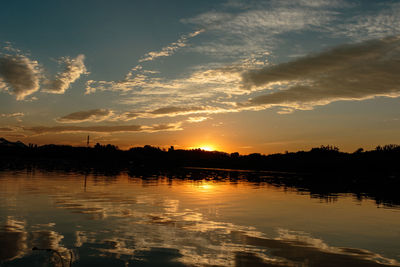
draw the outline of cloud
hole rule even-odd
[[[236,112],[239,110],[234,107],[223,107],[201,106],[191,106],[187,107],[183,106],[170,106],[166,107],[162,107],[152,111],[144,112],[137,117],[146,118],[152,118],[167,117],[165,116],[172,117],[181,116],[195,114],[210,114],[225,113]],[[207,117],[197,117],[192,119],[190,122],[198,122],[207,119]]]
[[[261,60],[254,58],[250,58],[227,65],[215,64],[195,67],[191,73],[181,78],[175,79],[168,79],[155,76],[152,74],[144,73],[140,69],[135,75],[122,81],[89,81],[87,84],[86,93],[92,93],[98,91],[114,91],[124,93],[124,98],[119,103],[127,105],[134,105],[136,110],[144,110],[154,117],[164,115],[173,116],[177,113],[184,113],[188,114],[197,113],[206,113],[206,111],[198,110],[199,107],[204,107],[204,102],[208,105],[210,112],[216,112],[210,110],[211,108],[218,110],[227,106],[227,100],[233,96],[248,94],[249,91],[241,87],[241,73],[246,70],[258,68],[267,64],[266,60]],[[170,110],[171,107],[179,107],[179,110]],[[164,107],[167,102],[169,107]],[[197,110],[186,110],[195,108]]]
[[[43,91],[48,93],[63,94],[69,88],[71,84],[75,82],[81,75],[88,74],[86,67],[84,63],[85,56],[81,54],[75,58],[71,58],[67,57],[62,58],[60,62],[64,64],[65,66],[63,71],[57,74],[54,80],[48,80],[44,81],[45,87]]]
[[[0,132],[12,132],[16,130],[15,128],[9,127],[0,127]]]
[[[344,45],[316,55],[312,55],[293,61],[249,72],[243,75],[243,83],[246,88],[261,87],[265,89],[273,89],[280,86],[280,90],[252,98],[246,103],[239,103],[240,107],[251,107],[276,105],[301,109],[309,109],[316,105],[322,105],[339,100],[363,100],[377,96],[396,97],[400,96],[400,36],[374,40],[348,45]]]
[[[32,132],[36,134],[55,133],[78,132],[97,132],[101,133],[124,132],[138,132],[143,131],[143,127],[139,125],[125,125],[121,126],[41,126],[27,127],[23,127],[24,130]]]
[[[91,121],[97,122],[105,120],[109,118],[113,115],[113,111],[112,110],[104,109],[93,109],[91,110],[74,112],[60,118],[56,119],[57,122],[66,123],[75,123]]]
[[[2,55],[0,58],[0,88],[5,89],[11,93],[15,95],[17,100],[22,100],[26,97],[38,91],[40,86],[39,83],[41,76],[41,70],[37,61],[31,60],[27,57],[23,55]]]
[[[220,108],[209,106],[169,106],[165,107],[158,108],[154,110],[140,111],[133,111],[117,112],[107,109],[95,109],[91,110],[74,112],[62,117],[56,119],[57,122],[64,123],[98,122],[103,121],[129,121],[138,118],[153,118],[172,117],[189,115],[194,114],[211,114],[233,112],[237,111],[235,110],[232,105],[231,109],[227,108]],[[190,122],[197,122],[202,121],[209,118],[205,117],[195,117],[191,118]]]
[[[167,131],[172,131],[183,130],[181,127],[182,122],[176,122],[176,123],[158,124],[157,124],[150,126],[144,126],[144,131],[149,132]]]
[[[164,57],[169,56],[173,54],[180,48],[187,46],[187,42],[189,38],[192,38],[205,31],[202,29],[191,33],[187,35],[184,35],[177,40],[177,41],[170,44],[170,45],[163,48],[159,51],[153,51],[146,54],[145,54],[143,58],[138,61],[140,62],[151,61],[159,57]]]
[[[333,25],[330,29],[335,36],[346,36],[358,40],[363,40],[375,38],[381,38],[400,34],[400,18],[398,15],[400,12],[400,3],[381,3],[378,10],[373,10],[374,13],[370,12],[368,13],[364,11],[362,14],[354,16],[345,20],[343,24]]]
[[[265,2],[257,1],[249,2],[244,6],[240,6],[234,5],[222,11],[209,11],[190,18],[182,19],[183,23],[193,24],[206,29],[209,35],[213,35],[213,41],[206,41],[192,48],[193,51],[206,54],[218,58],[245,58],[253,54],[257,54],[266,51],[270,51],[279,44],[282,44],[282,40],[279,35],[290,32],[296,32],[308,30],[313,30],[319,32],[324,31],[325,27],[335,19],[339,12],[332,9],[335,5],[328,5],[326,1],[271,1]],[[237,10],[231,10],[236,7],[240,8]]]
[[[82,126],[41,126],[27,127],[23,127],[23,130],[32,132],[35,134],[64,133],[85,132],[110,133],[131,132],[149,132],[166,131],[170,131],[181,130],[180,123],[161,124],[157,124],[149,126],[133,125],[116,125]]]
[[[166,107],[160,108],[150,112],[151,114],[160,115],[174,115],[178,114],[181,115],[186,114],[190,114],[190,113],[204,110],[204,107],[183,107],[169,106],[171,107]]]
[[[14,113],[2,113],[0,114],[0,118],[14,118],[19,121],[21,121],[21,116],[22,118],[25,114],[21,112],[16,112]]]
[[[141,116],[141,114],[140,112],[126,111],[128,112],[123,112],[110,118],[111,121],[129,121],[137,118]]]
[[[187,122],[192,123],[196,123],[204,121],[210,118],[208,117],[189,117],[187,120]]]

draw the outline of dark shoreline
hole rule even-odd
[[[309,194],[311,198],[316,198],[327,201],[336,201],[342,194],[351,194],[356,199],[361,202],[365,199],[370,199],[374,201],[379,208],[381,206],[389,208],[400,208],[400,196],[397,189],[400,188],[400,179],[396,176],[389,176],[373,173],[356,176],[346,173],[341,174],[320,172],[314,173],[303,173],[289,172],[258,170],[246,170],[196,167],[154,168],[153,169],[145,167],[139,168],[109,168],[104,166],[100,168],[92,167],[79,168],[63,165],[42,166],[26,162],[23,166],[21,165],[17,168],[0,168],[0,171],[21,171],[30,173],[35,172],[75,173],[83,176],[87,176],[91,175],[108,177],[112,179],[117,176],[124,173],[133,178],[139,178],[146,182],[151,183],[158,179],[165,178],[169,180],[218,181],[227,181],[235,183],[239,181],[244,181],[249,182],[257,186],[262,186],[266,184],[286,190],[293,190],[301,194]]]
[[[6,145],[0,145],[0,170],[34,170],[74,172],[87,175],[94,174],[114,176],[126,171],[130,176],[146,179],[150,177],[165,176],[172,179],[227,179],[232,180],[243,179],[256,183],[268,183],[278,187],[293,188],[299,192],[303,191],[308,192],[313,196],[324,198],[334,197],[338,194],[349,193],[354,194],[358,199],[367,198],[375,199],[376,203],[395,207],[400,206],[400,195],[397,191],[400,187],[400,145],[388,145],[369,151],[364,151],[360,149],[353,153],[340,152],[338,148],[329,146],[314,148],[309,151],[289,152],[281,154],[263,155],[256,153],[245,155],[237,153],[211,152],[198,149],[192,150],[165,150],[150,146],[132,148],[128,150],[121,150],[114,146],[98,144],[94,147],[79,147],[52,145],[38,146],[31,145],[27,146],[21,143],[7,141]]]

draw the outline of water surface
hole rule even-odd
[[[345,194],[322,198],[311,197],[309,193],[263,183],[250,181],[230,172],[222,178],[211,171],[200,177],[195,177],[189,173],[179,179],[165,175],[138,177],[121,174],[115,176],[85,175],[74,173],[30,171],[1,171],[0,176],[0,259],[3,266],[40,266],[46,265],[66,266],[70,263],[74,266],[283,266],[400,266],[400,210],[396,207],[387,208],[367,199],[361,201],[351,194]]]

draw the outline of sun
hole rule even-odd
[[[207,145],[199,147],[201,150],[209,151],[213,151],[216,149],[212,146],[210,145]]]
[[[201,145],[189,147],[189,149],[200,149],[206,151],[215,151],[218,149],[214,146],[209,144],[203,144]]]

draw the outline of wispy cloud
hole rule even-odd
[[[17,120],[19,122],[20,122],[22,121],[22,117],[26,116],[25,115],[24,113],[20,112],[15,112],[13,113],[2,113],[0,114],[0,118],[9,119],[11,118]]]
[[[0,117],[5,118],[14,118],[23,117],[24,115],[24,113],[20,112],[17,112],[13,113],[2,113],[1,112]]]
[[[56,120],[57,122],[66,123],[75,123],[91,121],[92,122],[97,122],[105,120],[109,118],[113,115],[113,111],[112,110],[104,109],[93,109],[91,110],[74,112],[64,116],[57,119]]]
[[[45,87],[44,92],[62,94],[70,87],[71,83],[75,82],[81,75],[88,74],[86,67],[84,63],[85,56],[81,54],[74,58],[65,57],[60,60],[60,63],[64,64],[64,70],[56,75],[54,80],[45,80],[44,83]]]
[[[274,105],[303,109],[309,109],[316,105],[322,105],[339,100],[362,100],[378,96],[395,97],[400,96],[400,42],[400,37],[390,37],[354,44],[341,46],[322,53],[301,58],[297,60],[249,72],[243,75],[243,84],[248,88],[261,87],[267,90],[275,88],[279,84],[280,90],[252,98],[248,102],[238,104],[242,107],[267,107]]]
[[[181,37],[175,42],[174,42],[167,46],[162,48],[160,51],[153,51],[146,54],[145,54],[143,58],[138,61],[140,62],[151,61],[159,57],[165,57],[169,56],[173,54],[179,49],[184,47],[188,45],[187,44],[188,39],[192,38],[204,32],[204,29],[202,29],[191,33],[187,35],[184,35]]]
[[[22,129],[25,131],[34,132],[32,133],[37,134],[62,133],[87,132],[106,133],[136,132],[146,132],[169,131],[174,131],[181,130],[181,124],[179,121],[178,123],[160,124],[156,124],[148,126],[138,125],[107,125],[85,126],[43,126],[23,127]]]
[[[12,132],[16,131],[16,128],[14,127],[0,127],[0,132]]]
[[[267,64],[267,60],[261,60],[254,58],[250,58],[226,65],[217,64],[215,65],[198,67],[194,69],[186,76],[176,79],[169,79],[158,77],[154,74],[150,73],[146,73],[141,70],[136,70],[136,73],[130,77],[122,81],[89,81],[87,84],[86,93],[92,93],[98,91],[114,91],[124,93],[124,98],[119,102],[128,105],[133,105],[138,110],[150,110],[154,115],[164,110],[156,111],[157,109],[174,107],[185,108],[200,107],[206,105],[215,109],[225,108],[227,100],[234,96],[246,94],[250,92],[241,86],[241,73],[246,70],[258,68]],[[178,110],[182,112],[195,113],[188,110]],[[175,112],[169,112],[171,116]],[[264,58],[267,54],[268,53],[264,53]]]
[[[187,120],[187,122],[192,123],[196,123],[204,121],[210,118],[208,117],[189,117]]]
[[[124,111],[118,112],[108,109],[95,109],[91,110],[74,112],[56,119],[57,122],[64,123],[98,122],[105,121],[128,121],[139,118],[156,118],[173,117],[203,114],[212,114],[234,112],[238,111],[232,105],[231,107],[219,108],[208,106],[166,106],[152,110],[142,111]],[[202,116],[200,117],[195,117],[189,118],[188,122],[199,122],[209,118]]]
[[[209,11],[190,18],[182,19],[182,23],[192,24],[207,29],[208,35],[213,35],[213,40],[201,43],[191,49],[194,51],[211,55],[215,57],[223,57],[244,58],[253,54],[257,54],[268,51],[277,46],[281,42],[280,35],[285,33],[312,30],[322,32],[326,25],[335,20],[338,13],[334,8],[336,5],[326,3],[330,1],[270,1],[266,2],[256,1],[250,1],[243,4],[237,5],[237,2],[230,2],[231,5],[226,9],[222,8],[222,11]]]
[[[166,107],[160,108],[150,112],[150,114],[159,115],[166,115],[185,114],[190,114],[190,113],[204,110],[204,107],[184,107],[168,106],[170,107]]]
[[[39,90],[40,86],[39,84],[41,76],[41,69],[37,61],[32,60],[25,56],[17,54],[18,55],[2,55],[0,58],[0,87],[15,95],[18,100],[22,100]]]
[[[346,36],[356,40],[364,40],[376,38],[381,38],[400,34],[400,16],[398,15],[400,12],[400,3],[397,2],[393,3],[382,2],[379,8],[381,9],[367,12],[347,18],[341,23],[329,27],[329,30],[336,36]]]
[[[397,45],[395,39],[376,40],[368,42],[343,46],[315,55],[303,57],[291,62],[270,66],[267,58],[274,57],[274,49],[287,38],[285,34],[304,32],[311,33],[319,33],[330,38],[340,32],[337,19],[342,18],[340,9],[352,7],[347,1],[310,0],[292,1],[249,1],[244,4],[233,1],[221,6],[222,11],[210,11],[191,18],[183,19],[183,23],[194,24],[198,27],[205,29],[210,41],[204,41],[192,47],[192,51],[219,56],[228,55],[233,57],[224,63],[212,63],[192,68],[186,74],[181,74],[179,78],[169,79],[145,70],[139,65],[133,69],[121,81],[88,81],[86,88],[87,95],[99,91],[108,91],[121,92],[124,96],[120,103],[134,107],[133,111],[117,114],[108,119],[126,121],[138,118],[152,118],[171,117],[184,115],[201,116],[216,113],[263,109],[273,106],[281,106],[280,114],[289,113],[296,109],[311,109],[315,105],[322,105],[334,101],[348,99],[358,100],[379,96],[397,96],[395,69],[389,70],[389,65],[397,69],[397,60],[390,56],[397,55],[396,49],[389,47]],[[141,62],[152,60],[160,56],[171,56],[178,48],[186,46],[186,39],[197,35],[201,32],[195,32],[182,38],[157,52],[151,52],[142,57]],[[377,72],[382,73],[380,78],[388,87],[381,89],[373,83],[363,82],[373,80]],[[379,63],[384,61],[389,64],[385,67]],[[338,31],[334,35],[332,31],[335,26]],[[244,102],[250,95],[252,98]]]

